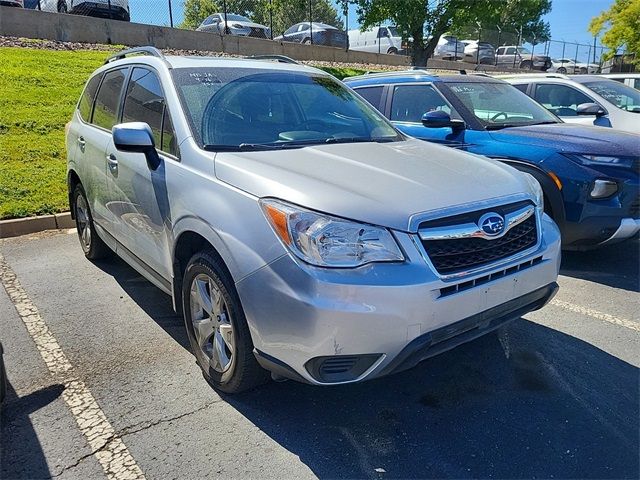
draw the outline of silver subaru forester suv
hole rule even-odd
[[[422,360],[484,334],[544,305],[556,292],[561,239],[556,225],[543,213],[543,195],[535,179],[498,162],[405,137],[359,96],[325,72],[284,60],[171,57],[147,47],[117,54],[89,78],[67,133],[69,198],[84,254],[93,261],[114,251],[147,279],[172,296],[175,309],[183,314],[191,346],[204,375],[214,387],[226,392],[242,392],[272,377],[325,385],[362,381],[410,368]]]

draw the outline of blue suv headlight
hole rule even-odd
[[[570,154],[565,156],[570,159],[584,165],[588,165],[609,166],[631,168],[633,164],[633,158],[627,157],[622,157],[598,155]]]

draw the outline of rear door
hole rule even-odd
[[[144,122],[150,126],[161,161],[160,166],[154,170],[150,169],[144,154],[118,151],[111,140],[107,147],[107,156],[111,160],[107,175],[110,194],[114,201],[113,209],[117,223],[116,238],[125,249],[125,256],[132,254],[140,261],[153,270],[152,274],[156,274],[165,279],[171,278],[170,268],[171,266],[168,237],[171,227],[171,216],[167,191],[166,169],[168,162],[177,162],[177,141],[159,77],[155,71],[145,66],[133,66],[122,107],[121,123],[132,122]]]
[[[125,67],[107,71],[104,75],[96,96],[91,117],[91,123],[84,126],[82,132],[82,143],[76,153],[76,157],[85,167],[80,175],[91,209],[96,224],[113,236],[115,228],[113,212],[111,208],[111,200],[107,186],[107,168],[106,149],[111,140],[111,129],[117,122],[120,100],[128,69]]]

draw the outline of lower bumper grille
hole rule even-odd
[[[511,256],[535,246],[538,240],[536,216],[532,216],[512,228],[502,237],[490,240],[482,238],[470,238],[439,240],[421,240],[426,252],[437,271],[441,274],[449,274],[461,272],[483,266]]]

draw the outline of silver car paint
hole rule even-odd
[[[140,57],[114,62],[118,65],[144,65],[158,72],[179,143],[179,159],[163,155],[163,168],[156,179],[146,169],[144,154],[124,154],[116,150],[106,131],[84,123],[75,112],[66,141],[69,148],[68,169],[77,173],[88,192],[100,235],[132,266],[166,293],[172,293],[174,248],[183,233],[197,232],[215,248],[225,262],[238,289],[256,348],[294,367],[300,375],[312,381],[302,364],[316,354],[359,352],[384,353],[384,358],[365,375],[375,375],[413,337],[519,296],[556,280],[559,266],[559,233],[550,219],[539,217],[543,241],[521,261],[543,255],[545,261],[515,276],[509,276],[437,301],[434,292],[446,283],[430,267],[418,245],[415,220],[428,212],[460,205],[460,211],[473,209],[477,202],[505,203],[518,198],[535,198],[522,174],[501,164],[453,150],[413,140],[395,144],[341,144],[272,152],[214,153],[202,151],[193,140],[166,63],[158,58]],[[356,269],[336,270],[311,267],[293,258],[274,235],[257,201],[261,196],[271,196],[336,215],[387,226],[392,230],[408,260],[400,264],[371,264]],[[195,66],[236,65],[243,61],[167,58],[172,65]],[[290,70],[313,70],[299,66],[244,61],[245,66]],[[117,157],[123,183],[119,186],[105,159],[111,153]],[[73,146],[81,135],[87,142],[84,153]],[[122,212],[133,214],[137,222],[123,221]],[[117,208],[108,208],[112,201],[120,202]],[[117,66],[104,65],[98,72]]]

